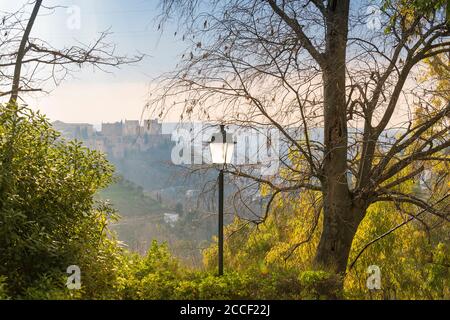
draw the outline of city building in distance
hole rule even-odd
[[[141,123],[137,120],[128,120],[112,123],[102,123],[100,131],[96,131],[93,124],[83,123],[67,123],[60,121],[53,122],[53,127],[60,132],[64,138],[72,140],[80,140],[86,147],[103,152],[114,158],[119,159],[123,158],[127,152],[131,151],[144,152],[163,144],[170,143],[171,135],[162,133],[162,125],[157,119],[145,120]]]

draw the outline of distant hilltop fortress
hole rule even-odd
[[[93,124],[83,123],[66,123],[59,121],[53,122],[53,126],[56,130],[60,131],[63,136],[68,139],[76,139],[81,141],[88,147],[108,154],[108,155],[119,159],[124,157],[127,152],[134,151],[139,151],[143,152],[162,144],[170,143],[171,138],[171,134],[162,134],[162,124],[156,120],[144,120],[142,126],[138,120],[128,120],[112,123],[102,123],[100,131],[95,131]]]
[[[138,120],[128,120],[112,123],[102,123],[100,132],[96,132],[93,125],[88,123],[66,123],[59,121],[53,122],[54,128],[61,132],[65,137],[75,139],[86,139],[98,133],[104,136],[138,136],[139,134],[158,135],[162,135],[162,124],[156,119],[154,120],[144,120],[142,127]]]

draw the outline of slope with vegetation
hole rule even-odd
[[[1,148],[0,269],[0,298],[47,299],[267,299],[374,298],[449,298],[449,226],[436,220],[426,222],[436,225],[431,234],[419,221],[409,223],[370,247],[348,271],[343,292],[336,276],[325,271],[313,270],[310,265],[318,239],[317,233],[308,239],[310,217],[308,204],[278,200],[276,206],[278,214],[272,216],[256,230],[238,220],[227,228],[226,273],[224,277],[215,276],[216,246],[212,245],[204,254],[205,266],[201,269],[188,268],[172,256],[167,246],[153,242],[144,256],[125,250],[109,227],[116,214],[111,206],[95,199],[98,191],[112,182],[112,168],[101,154],[87,149],[78,144],[61,140],[45,118],[26,109],[7,105],[1,107],[0,118]],[[386,232],[394,225],[407,219],[401,211],[387,220],[384,213],[398,211],[397,207],[380,204],[371,208],[356,236],[350,257],[354,260],[367,240]],[[383,291],[369,291],[365,286],[367,277],[366,269],[369,264],[378,264],[382,270]],[[74,264],[81,267],[82,290],[66,289],[67,267]],[[404,188],[413,188],[412,183]]]
[[[260,91],[247,90],[262,75],[283,75],[278,89],[284,93],[290,83],[305,80],[295,78],[300,62],[315,74],[320,68],[323,78],[324,102],[306,101],[310,112],[319,105],[325,122],[324,147],[311,140],[294,141],[288,155],[293,162],[274,179],[290,183],[276,187],[272,181],[263,181],[259,190],[263,196],[271,195],[271,213],[256,226],[238,219],[226,229],[225,276],[215,277],[217,256],[215,242],[203,251],[203,268],[190,268],[172,256],[168,247],[152,242],[143,256],[125,249],[111,228],[117,217],[114,207],[98,199],[98,193],[113,182],[113,168],[103,155],[72,141],[64,141],[43,116],[17,104],[18,95],[31,84],[21,72],[22,65],[33,63],[66,64],[66,55],[54,50],[55,57],[45,62],[30,57],[37,54],[35,45],[26,50],[30,32],[42,2],[37,0],[18,49],[9,55],[14,71],[10,103],[0,106],[0,299],[313,299],[334,298],[365,299],[450,299],[449,178],[448,128],[449,100],[448,77],[448,23],[443,16],[445,1],[386,0],[382,12],[386,26],[373,37],[387,46],[376,50],[363,39],[355,40],[362,52],[355,57],[367,67],[374,60],[373,69],[345,69],[347,48],[350,1],[305,1],[305,7],[298,1],[232,1],[217,9],[226,15],[212,26],[202,21],[200,29],[206,32],[244,27],[244,32],[231,32],[224,38],[211,37],[210,51],[197,56],[190,52],[182,79],[173,79],[182,91],[187,83],[197,106],[199,96],[215,98],[221,86],[196,88],[194,84],[204,84],[209,75],[226,81],[236,75],[232,88],[222,87],[227,95],[232,90],[231,102],[255,112],[266,112],[264,103],[276,102],[275,90],[271,81],[269,97]],[[380,139],[392,116],[414,67],[431,67],[424,80],[426,90],[408,92],[420,102],[412,104],[406,132],[401,133],[391,145]],[[322,17],[311,22],[328,25],[322,41],[310,41],[308,36],[320,34],[298,24],[297,12]],[[77,264],[81,270],[81,290],[68,290],[66,268]],[[367,267],[375,264],[381,268],[381,290],[367,289]],[[356,116],[366,125],[360,141],[348,143],[347,129]],[[125,60],[86,55],[81,49],[75,52],[85,59],[68,59],[79,63],[98,63],[121,64]],[[197,2],[167,0],[164,7],[194,14]],[[137,190],[128,194],[140,206],[155,205]],[[179,226],[192,226],[196,219],[186,213]],[[182,237],[200,232],[174,227]],[[280,107],[301,106],[283,97]],[[347,168],[355,173],[355,187],[348,181]],[[196,38],[195,53],[209,47],[207,43],[198,43]],[[314,157],[311,148],[323,151],[323,160]],[[296,56],[300,50],[310,61],[299,61]],[[350,147],[355,147],[355,158],[347,159]],[[115,195],[117,185],[103,193]],[[249,64],[263,61],[250,72]],[[118,206],[125,206],[119,191]],[[204,72],[203,66],[212,67],[214,72]],[[423,181],[423,172],[431,172],[430,177]],[[225,69],[239,74],[222,74]],[[348,75],[353,81],[346,89]],[[291,41],[279,43],[281,36]],[[228,19],[231,11],[236,19]],[[140,208],[131,208],[136,215]]]

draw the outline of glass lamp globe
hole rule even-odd
[[[227,164],[231,163],[234,149],[234,143],[233,138],[231,134],[225,134],[225,142],[224,139],[224,132],[218,132],[212,135],[210,145],[210,149],[212,161],[213,164]]]

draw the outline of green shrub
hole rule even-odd
[[[340,297],[341,295],[340,289],[341,287],[340,281],[342,281],[337,275],[324,271],[303,271],[299,276],[300,285],[302,288],[302,295],[303,299],[334,299]]]
[[[2,276],[0,276],[0,300],[7,300],[9,298],[7,294],[6,285],[6,277]]]
[[[65,286],[66,278],[64,277],[56,278],[56,275],[43,275],[33,284],[25,289],[23,293],[17,298],[27,300],[65,300],[80,299],[82,296],[82,291],[78,290],[68,290]]]
[[[290,272],[276,272],[262,273],[251,270],[244,272],[227,272],[219,278],[214,272],[198,271],[192,270],[182,267],[175,258],[173,258],[165,244],[159,245],[154,240],[145,258],[137,255],[132,255],[127,266],[127,270],[123,269],[123,276],[119,277],[118,296],[123,299],[190,299],[194,300],[235,299],[300,299],[300,289],[297,274]]]
[[[108,291],[113,281],[109,272],[117,265],[120,249],[113,237],[108,232],[108,223],[115,218],[115,212],[108,204],[95,202],[94,196],[98,190],[109,184],[112,180],[113,168],[101,153],[87,149],[77,142],[67,142],[61,139],[59,133],[55,131],[45,117],[26,108],[13,105],[0,105],[0,275],[6,276],[8,295],[12,297],[32,297],[39,296],[38,291],[52,287],[59,288],[65,283],[60,281],[66,274],[67,267],[71,265],[80,266],[85,282],[85,298],[104,297],[103,293]],[[47,297],[66,297],[58,293]]]

